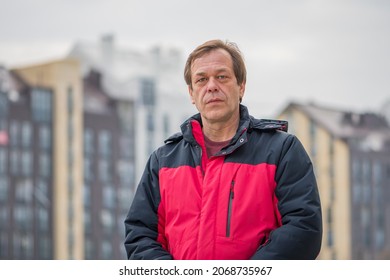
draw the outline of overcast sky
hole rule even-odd
[[[390,1],[384,0],[201,0],[193,1],[177,0],[0,0],[0,62],[8,67],[21,66],[63,57],[74,43],[81,40],[95,42],[105,33],[113,33],[119,45],[140,48],[148,48],[160,44],[182,48],[185,56],[195,47],[207,40],[217,38],[236,42],[242,51],[247,64],[248,78],[244,102],[257,117],[271,117],[290,101],[305,102],[311,101],[331,107],[361,111],[378,111],[384,102],[390,98]],[[187,94],[185,86],[182,94]]]

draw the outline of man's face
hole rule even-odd
[[[189,92],[192,102],[195,104],[203,119],[211,123],[222,122],[227,122],[239,114],[239,100],[243,97],[245,89],[245,82],[238,86],[237,81],[234,73],[232,60],[230,54],[226,51],[222,49],[216,49],[193,61],[191,69],[192,89],[189,85]]]

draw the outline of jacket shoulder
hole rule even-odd
[[[266,119],[258,119],[251,117],[251,125],[252,129],[256,129],[266,131],[273,131],[277,130],[285,132],[289,131],[288,130],[288,122],[284,120]]]
[[[178,142],[183,139],[183,134],[180,132],[178,132],[174,134],[169,137],[165,140],[164,141],[165,144],[168,144]]]

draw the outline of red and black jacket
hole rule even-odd
[[[295,136],[287,133],[287,122],[272,120],[259,120],[249,116],[246,106],[240,105],[240,123],[236,134],[230,144],[213,157],[207,159],[199,114],[192,117],[181,126],[182,131],[168,139],[165,144],[152,154],[147,164],[125,222],[126,237],[125,246],[128,259],[315,259],[320,251],[322,236],[322,221],[320,200],[311,161],[300,142]]]

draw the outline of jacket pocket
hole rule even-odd
[[[229,193],[228,206],[227,216],[226,233],[226,237],[230,237],[231,225],[232,209],[234,197],[234,186],[235,182],[236,181],[232,180]]]

